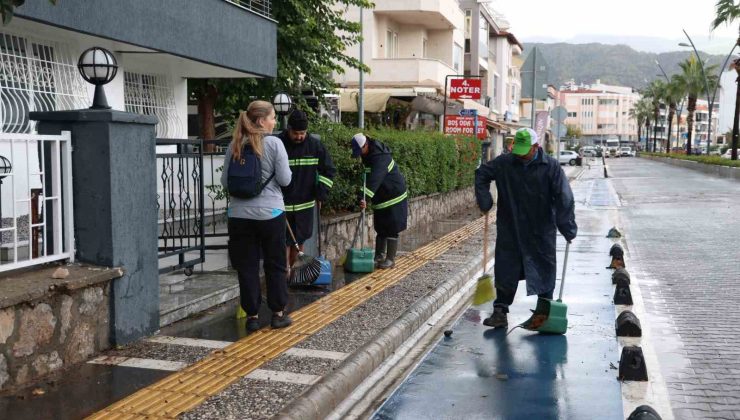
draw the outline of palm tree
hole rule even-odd
[[[723,24],[729,25],[740,18],[740,5],[736,5],[734,0],[718,0],[716,4],[716,16],[712,23],[712,30]],[[736,82],[737,87],[734,119],[732,135],[732,145],[731,160],[738,160],[738,143],[740,136],[740,58],[733,61],[734,67],[738,75]],[[740,47],[740,25],[739,28],[739,35],[736,44]]]
[[[652,151],[657,153],[657,129],[660,112],[660,106],[664,99],[666,87],[666,83],[659,79],[652,81],[646,88],[642,95],[649,99],[653,114],[653,146]]]
[[[664,98],[669,107],[666,146],[666,153],[670,153],[671,149],[671,139],[673,118],[676,114],[677,105],[685,96],[686,92],[684,92],[681,85],[675,75],[671,78],[670,82],[666,84],[666,88],[664,92]],[[680,123],[680,114],[678,117],[678,123]],[[679,131],[681,130],[677,130],[677,138]]]
[[[688,113],[687,122],[687,154],[692,154],[692,136],[695,110],[698,97],[705,93],[705,82],[711,91],[718,81],[718,77],[715,73],[717,66],[715,65],[705,68],[707,76],[707,80],[705,81],[704,74],[701,67],[702,65],[695,56],[692,56],[685,61],[678,64],[681,68],[682,72],[675,76],[679,88],[688,95],[688,104],[687,109]]]
[[[637,122],[638,136],[638,144],[641,140],[642,136],[642,130],[644,124],[647,129],[647,133],[649,137],[649,125],[650,117],[652,113],[652,106],[648,99],[642,98],[637,101],[629,112],[629,116]]]

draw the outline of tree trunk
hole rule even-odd
[[[653,153],[657,153],[657,133],[659,113],[659,108],[655,108],[654,111],[654,119],[655,123],[653,127]]]
[[[638,142],[637,140],[638,146],[641,142],[642,123],[642,122],[638,122],[637,130]]]
[[[687,128],[687,155],[693,154],[692,142],[693,126],[694,120],[694,116],[696,105],[697,98],[693,97],[689,97],[688,105]]]
[[[736,80],[737,89],[736,94],[736,98],[734,120],[733,124],[732,139],[731,160],[738,160],[738,143],[740,135],[740,59],[734,61],[735,69],[738,74],[738,78]]]
[[[215,107],[218,96],[218,92],[216,87],[204,80],[204,85],[197,99],[198,103],[198,111],[200,134],[201,138],[205,140],[213,140],[216,138],[215,127]],[[204,152],[212,152],[216,149],[214,144],[209,144],[204,147]]]
[[[670,104],[669,107],[668,123],[666,141],[666,153],[670,155],[671,148],[671,144],[672,126],[673,118],[675,114],[676,108],[675,104]]]
[[[650,127],[651,125],[650,120],[646,120],[645,124],[646,128],[646,149],[649,153],[650,151]]]

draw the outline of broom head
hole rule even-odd
[[[293,286],[308,285],[312,284],[319,276],[321,272],[321,261],[318,259],[307,255],[301,252],[300,251],[297,258],[291,269],[291,274],[289,280],[289,285]]]
[[[496,295],[491,276],[486,274],[485,274],[478,279],[473,297],[473,305],[479,305],[484,304],[491,301],[495,299]]]

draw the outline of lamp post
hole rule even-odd
[[[709,155],[709,151],[711,140],[712,114],[717,91],[719,84],[719,79],[710,98],[709,93],[708,80],[705,73],[704,64],[697,50],[693,41],[685,30],[682,30],[691,44],[682,43],[684,42],[678,44],[679,46],[692,48],[700,64],[700,66],[704,80],[705,89],[709,106],[708,117],[707,150],[707,155]],[[720,75],[727,66],[727,64],[737,46],[737,43],[735,43],[726,58],[720,70]]]
[[[360,130],[364,130],[364,72],[363,68],[364,64],[364,28],[363,15],[364,8],[360,6],[360,13],[359,17],[360,25],[360,33],[359,56],[360,65],[359,68],[359,75],[358,120],[358,126]],[[385,48],[391,48],[388,44]]]
[[[2,226],[2,205],[1,194],[2,180],[9,175],[12,171],[12,165],[10,161],[4,156],[0,155],[0,229]],[[0,245],[2,242],[2,233],[0,233]]]
[[[667,128],[672,124],[669,120],[669,110],[670,104],[666,104],[665,117],[665,124],[664,128],[666,131],[666,153],[670,155],[670,143],[671,133]],[[667,83],[670,83],[670,79],[669,77],[658,60],[656,58],[655,63],[659,68],[662,74],[661,75],[657,75],[658,77],[662,76],[666,79]]]
[[[272,103],[274,108],[276,112],[280,117],[281,128],[284,129],[288,123],[285,120],[286,116],[292,111],[293,106],[293,102],[291,97],[286,93],[277,93],[273,99]]]
[[[103,86],[113,80],[117,73],[118,67],[117,62],[113,54],[108,50],[98,47],[93,47],[86,50],[80,55],[77,66],[84,80],[91,84],[95,85],[95,89],[93,103],[90,109],[111,109],[107,102]]]

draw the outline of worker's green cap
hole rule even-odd
[[[512,151],[513,155],[525,156],[530,152],[532,145],[538,144],[538,138],[536,132],[530,128],[521,128],[515,133],[514,144]]]

